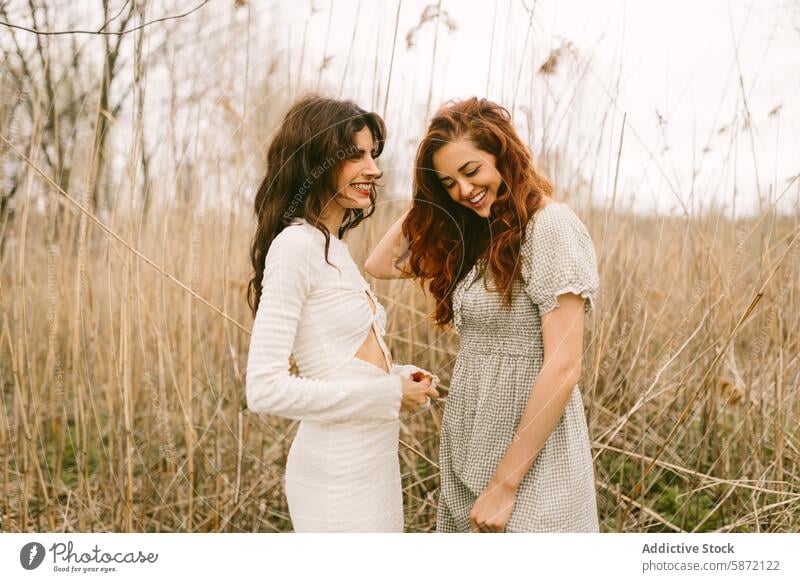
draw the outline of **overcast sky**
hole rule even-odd
[[[589,143],[601,142],[602,148],[592,194],[597,199],[610,199],[622,116],[628,114],[618,200],[639,210],[679,211],[715,200],[731,209],[735,183],[737,194],[737,214],[753,208],[759,189],[764,200],[784,190],[788,179],[800,171],[800,6],[787,0],[737,1],[647,1],[587,0],[471,2],[444,0],[441,5],[448,17],[440,19],[434,62],[435,22],[424,23],[414,35],[414,45],[408,48],[407,35],[418,26],[427,1],[402,0],[393,62],[390,57],[398,3],[350,0],[318,1],[314,16],[304,2],[253,3],[259,23],[275,19],[278,8],[296,68],[300,63],[299,52],[305,38],[304,71],[312,79],[324,53],[332,57],[323,77],[323,87],[383,112],[389,63],[393,63],[387,120],[398,165],[408,165],[425,123],[429,93],[433,108],[446,99],[471,95],[488,96],[513,110],[518,129],[527,134],[524,108],[533,106],[533,148],[541,145],[541,129],[546,123],[550,133],[544,147],[558,148],[578,159]],[[575,48],[576,61],[567,60],[546,85],[537,71],[552,49],[568,43]],[[793,209],[798,197],[796,186],[783,196],[783,209]],[[744,96],[752,123],[753,133],[744,128]]]
[[[421,23],[426,7],[436,7],[425,0],[253,0],[239,10],[229,0],[213,0],[179,22],[156,24],[147,29],[147,50],[155,50],[172,25],[170,57],[159,56],[148,70],[146,119],[149,149],[162,168],[175,168],[182,153],[167,151],[171,131],[188,151],[194,136],[213,136],[200,151],[223,161],[237,146],[235,131],[219,139],[210,126],[214,119],[238,110],[249,127],[257,102],[269,97],[259,93],[258,83],[276,61],[271,90],[287,100],[318,85],[325,93],[350,98],[385,115],[390,134],[384,159],[389,197],[409,197],[413,154],[431,113],[446,99],[475,95],[494,99],[512,111],[515,124],[537,155],[558,153],[564,161],[556,172],[563,196],[588,192],[595,203],[611,203],[623,114],[627,116],[616,203],[637,210],[682,213],[717,204],[732,213],[741,214],[758,208],[759,193],[763,202],[781,196],[780,209],[797,212],[800,183],[785,191],[800,169],[800,0],[636,0],[511,0],[487,1],[441,0],[442,17]],[[98,21],[96,0],[86,0],[68,13],[72,26],[93,28]],[[123,165],[129,150],[131,108],[119,118],[113,141]],[[180,110],[170,119],[168,89],[179,74],[179,92],[199,98],[173,101]],[[554,75],[538,74],[551,51],[561,46],[565,53]],[[148,19],[177,13],[173,2],[148,4]],[[245,161],[252,175],[264,172],[256,155]],[[68,50],[69,37],[52,37],[53,47]],[[99,38],[79,38],[96,45],[95,56],[103,56]],[[591,188],[577,186],[577,176],[591,182]],[[133,35],[127,36],[124,50],[131,51]],[[320,79],[320,64],[326,56],[329,62]],[[745,129],[746,105],[752,125]],[[241,175],[223,179],[244,183]],[[128,69],[119,78],[133,77]]]

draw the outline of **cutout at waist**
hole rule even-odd
[[[390,362],[380,344],[373,326],[372,325],[367,337],[354,356],[354,358],[380,369],[388,374],[390,369]]]
[[[367,288],[364,288],[366,298],[372,314],[372,321],[366,337],[362,344],[359,348],[354,357],[376,367],[388,375],[391,369],[391,356],[385,344],[376,332],[376,327],[375,320],[377,316],[377,308]]]

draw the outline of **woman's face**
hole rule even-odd
[[[497,194],[502,178],[496,167],[496,158],[492,154],[480,149],[467,137],[462,137],[454,141],[446,144],[434,152],[433,159],[434,169],[444,189],[454,201],[472,210],[482,217],[489,217],[490,206],[497,198]]]
[[[349,156],[342,161],[336,181],[336,193],[331,203],[337,204],[344,209],[367,209],[370,205],[370,196],[374,181],[382,175],[372,156],[373,146],[373,137],[369,127],[365,127],[356,133],[354,141],[354,147],[345,151]]]

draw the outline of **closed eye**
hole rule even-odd
[[[448,180],[440,180],[445,189],[451,189],[455,184],[455,182]],[[479,166],[469,172],[465,172],[464,175],[471,177],[475,176],[477,174],[481,167]]]

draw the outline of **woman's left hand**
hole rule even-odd
[[[504,532],[512,513],[515,501],[516,489],[504,484],[491,481],[475,502],[470,513],[471,528],[473,532],[491,533]]]

